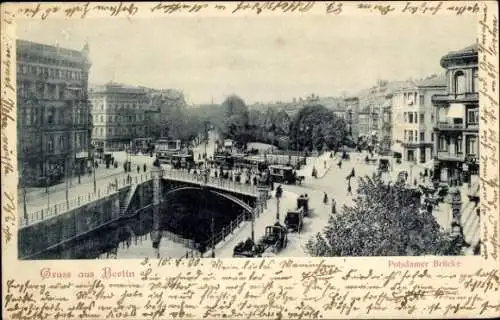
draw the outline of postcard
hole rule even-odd
[[[167,2],[6,3],[1,6],[2,271],[2,319],[231,319],[484,318],[500,316],[499,209],[498,3],[492,1],[324,2],[305,1],[227,2]]]

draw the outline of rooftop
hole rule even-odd
[[[416,82],[416,86],[421,87],[441,87],[441,86],[445,87],[446,85],[446,78],[444,74],[439,74],[441,75],[432,75]]]
[[[448,53],[441,58],[441,65],[444,69],[445,68],[459,59],[467,61],[468,60],[477,62],[478,58],[478,44],[477,42],[475,43],[470,45],[462,49],[454,51],[452,51]]]
[[[86,55],[84,50],[77,50],[66,48],[61,47],[58,45],[50,45],[27,40],[20,39],[16,39],[16,49],[19,51],[28,50],[32,52],[37,52],[41,54],[55,54],[63,56],[78,57],[78,58],[82,57]],[[87,44],[84,48],[88,48]]]

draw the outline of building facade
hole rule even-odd
[[[479,119],[478,46],[475,44],[458,51],[451,52],[442,57],[440,63],[442,67],[446,69],[446,93],[432,96],[432,101],[434,105],[436,114],[436,123],[434,128],[435,138],[435,178],[452,183],[459,183],[470,180],[471,175],[479,175]]]
[[[83,175],[87,171],[88,160],[91,156],[90,134],[92,126],[92,122],[88,97],[88,76],[91,63],[88,57],[89,49],[87,44],[81,51],[74,50],[22,40],[16,40],[17,70],[17,106],[18,160],[20,184],[24,187],[29,186],[48,186],[70,177]]]
[[[393,137],[392,132],[392,99],[393,95],[391,94],[386,95],[386,100],[383,106],[381,111],[381,115],[379,119],[380,139],[379,146],[379,150],[380,154],[384,155],[388,155],[390,153],[393,142],[392,137]]]
[[[392,148],[394,152],[400,153],[404,161],[419,163],[425,163],[432,160],[434,147],[434,133],[435,115],[432,100],[433,95],[446,93],[446,84],[444,76],[431,76],[431,77],[418,81],[404,88],[399,90],[393,95],[392,104],[393,122],[392,126],[394,143]]]
[[[89,96],[92,106],[92,113],[94,124],[92,135],[92,143],[97,151],[116,151],[125,150],[130,146],[130,142],[136,138],[145,138],[146,129],[145,124],[146,120],[145,111],[150,105],[150,100],[146,90],[142,88],[113,83],[109,83],[105,85],[92,88],[89,92]]]

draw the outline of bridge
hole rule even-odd
[[[193,192],[207,192],[230,203],[232,208],[248,213],[262,209],[260,199],[265,196],[255,186],[217,178],[192,174],[177,170],[163,170],[158,169],[148,172],[135,174],[118,179],[106,187],[102,187],[91,193],[77,195],[71,199],[34,212],[28,212],[19,218],[19,258],[26,259],[37,255],[45,250],[59,246],[99,228],[124,218],[136,215],[143,210],[148,210],[176,195],[189,190]]]

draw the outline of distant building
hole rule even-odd
[[[444,76],[432,76],[409,85],[395,92],[392,99],[392,119],[393,151],[401,154],[403,160],[412,162],[423,163],[427,162],[432,159],[434,144],[434,138],[433,129],[435,121],[434,109],[432,103],[432,95],[445,93],[446,89],[446,82]]]
[[[432,96],[432,102],[435,106],[436,116],[436,124],[434,128],[435,138],[435,154],[436,158],[435,169],[436,177],[442,181],[455,182],[468,181],[472,175],[479,175],[479,100],[478,91],[479,87],[478,78],[478,46],[475,44],[458,51],[451,52],[442,57],[440,63],[442,67],[446,69],[446,93]]]
[[[69,49],[22,40],[16,40],[17,70],[17,107],[18,161],[20,182],[21,186],[42,186],[54,184],[66,177],[83,174],[87,171],[88,160],[90,156],[90,132],[92,125],[90,110],[90,105],[87,94],[88,88],[88,76],[91,63],[88,57],[89,50],[87,44],[81,51]]]
[[[150,101],[148,96],[146,90],[142,88],[113,83],[108,84],[91,89],[89,95],[92,105],[92,113],[94,121],[94,125],[92,137],[92,142],[97,151],[116,151],[126,149],[134,138],[145,138],[145,109],[149,107]]]
[[[366,138],[371,137],[372,133],[372,128],[371,123],[372,125],[371,113],[369,108],[366,108],[358,112],[358,121],[357,125],[358,129],[358,137],[364,137]]]

